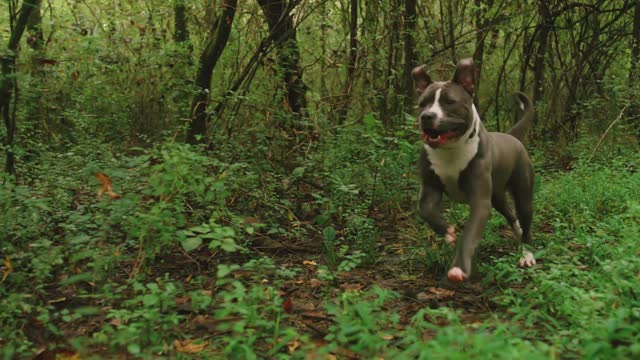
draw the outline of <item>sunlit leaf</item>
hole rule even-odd
[[[185,251],[189,252],[197,248],[201,245],[203,241],[201,237],[189,237],[181,241],[181,243]]]

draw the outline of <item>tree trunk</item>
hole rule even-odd
[[[0,79],[0,113],[3,118],[7,131],[4,143],[6,154],[5,171],[11,175],[15,175],[15,156],[12,148],[14,141],[16,126],[15,112],[11,112],[11,102],[14,88],[16,87],[16,81],[14,75],[19,42],[27,26],[29,18],[33,10],[37,8],[37,1],[31,0],[24,0],[21,7],[20,14],[15,25],[13,25],[8,46],[8,50],[4,56],[0,57],[2,72]]]
[[[534,84],[533,99],[532,99],[534,106],[544,96],[545,68],[545,64],[548,40],[550,32],[553,26],[553,19],[546,0],[539,0],[538,9],[540,18],[538,26],[539,28],[537,41],[538,45],[536,50],[534,62]]]
[[[417,14],[416,10],[417,4],[417,0],[405,0],[404,3],[405,7],[404,12],[404,68],[403,72],[405,93],[405,107],[410,106],[413,102],[415,91],[411,72],[418,64],[416,58],[416,42],[415,37],[417,21]]]
[[[484,56],[484,51],[487,35],[490,31],[489,27],[491,26],[490,20],[486,19],[486,11],[482,11],[482,3],[486,4],[487,8],[493,7],[493,0],[475,0],[475,4],[477,8],[476,17],[476,42],[475,51],[473,57],[476,68],[476,81],[474,95],[474,102],[477,108],[478,106],[478,101],[481,78],[481,74],[483,66]],[[500,131],[500,124],[498,119],[496,119],[497,123],[497,130]]]
[[[634,18],[632,34],[631,59],[631,65],[629,73],[629,81],[632,93],[632,98],[629,110],[630,117],[635,119],[634,123],[632,124],[636,130],[636,135],[640,138],[640,112],[640,104],[638,100],[638,93],[640,89],[639,83],[640,79],[640,0],[636,0],[634,11]]]
[[[33,9],[29,18],[27,25],[28,36],[27,41],[31,48],[35,50],[41,50],[44,45],[44,37],[41,24],[42,24],[42,20],[41,9],[42,0],[35,0],[33,2],[36,7],[37,8]]]
[[[287,5],[286,0],[257,0],[260,6],[266,19],[270,33],[277,48],[277,66],[281,69],[284,84],[286,101],[292,113],[298,114],[302,114],[307,105],[306,98],[306,93],[307,87],[302,79],[302,70],[300,66],[300,53],[296,39],[296,29],[290,12],[293,7]]]
[[[189,40],[189,34],[187,25],[186,14],[186,9],[184,1],[178,0],[174,6],[174,24],[175,28],[174,37],[174,41],[180,43],[185,42]]]
[[[202,142],[206,134],[207,120],[207,115],[206,110],[209,104],[212,73],[228,41],[232,27],[237,4],[237,0],[223,0],[221,5],[222,10],[214,22],[205,44],[205,47],[199,59],[199,65],[195,82],[197,92],[192,102],[191,109],[191,120],[187,134],[187,142],[191,144]]]
[[[632,34],[631,59],[631,66],[629,74],[629,79],[632,84],[636,84],[640,77],[640,0],[636,0],[634,11],[634,18]]]
[[[348,114],[348,111],[353,91],[355,74],[357,61],[358,42],[357,35],[358,9],[358,0],[350,0],[349,46],[349,56],[347,62],[347,70],[344,94],[344,98],[340,106],[339,121],[340,125],[344,123]]]
[[[447,14],[447,18],[448,30],[449,40],[448,40],[450,47],[451,60],[453,64],[457,63],[458,59],[456,52],[456,45],[455,47],[456,38],[454,24],[454,19],[453,0],[448,0],[450,1],[446,1],[447,7],[446,6]]]

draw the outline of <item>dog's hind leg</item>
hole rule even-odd
[[[514,179],[513,183],[512,192],[514,199],[518,222],[521,228],[521,240],[523,247],[523,255],[518,264],[523,267],[530,267],[536,264],[534,256],[527,248],[531,243],[531,230],[533,211],[533,171],[529,166],[526,170],[522,172],[518,179]]]
[[[514,238],[515,240],[520,241],[522,234],[522,230],[518,221],[512,209],[507,200],[506,193],[494,193],[492,197],[492,206],[502,215],[503,215],[512,229]]]

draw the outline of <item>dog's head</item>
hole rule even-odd
[[[418,96],[418,102],[420,110],[418,117],[418,122],[422,131],[422,139],[424,143],[433,148],[444,147],[458,143],[462,137],[466,137],[473,129],[475,108],[473,104],[473,96],[476,74],[476,70],[472,59],[463,59],[457,65],[453,78],[445,82],[433,82],[426,72],[424,65],[416,67],[412,72],[414,82]]]

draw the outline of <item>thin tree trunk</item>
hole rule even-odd
[[[409,106],[413,101],[415,91],[411,71],[417,66],[416,53],[416,43],[415,36],[417,21],[417,0],[405,0],[404,3],[405,6],[404,11],[404,68],[403,72],[405,93],[405,106]]]
[[[347,62],[347,70],[344,94],[344,98],[341,104],[339,116],[339,123],[343,124],[346,119],[353,91],[357,59],[358,44],[357,33],[358,11],[358,0],[350,0],[349,47],[349,56]]]
[[[638,85],[640,80],[640,0],[636,0],[634,11],[634,18],[632,34],[631,59],[631,65],[629,73],[629,81],[633,94],[636,94],[640,86]],[[634,101],[633,99],[629,109],[629,114],[631,118],[635,118],[633,125],[636,130],[636,134],[640,139],[640,104],[637,99],[637,94]]]
[[[184,1],[178,0],[174,6],[174,24],[175,28],[174,37],[174,41],[180,43],[188,41],[190,36],[188,30],[186,16],[186,9]]]
[[[192,102],[191,109],[191,120],[187,134],[187,142],[191,144],[202,142],[206,136],[207,120],[207,115],[206,111],[210,100],[210,93],[212,73],[226,45],[230,35],[237,5],[237,0],[223,0],[221,5],[222,10],[213,25],[206,41],[206,45],[199,59],[199,65],[195,82],[197,92]]]
[[[24,0],[22,4],[19,17],[14,25],[10,37],[7,54],[0,57],[2,72],[0,79],[0,109],[7,131],[4,143],[6,154],[5,171],[11,175],[15,175],[15,155],[13,149],[14,140],[16,128],[16,120],[14,116],[15,112],[11,112],[11,102],[14,90],[17,85],[14,75],[19,42],[27,26],[29,18],[33,10],[37,9],[37,1],[31,0]]]
[[[398,68],[399,59],[397,57],[403,53],[399,49],[399,45],[401,37],[401,17],[404,15],[399,11],[397,11],[395,5],[399,5],[399,3],[391,2],[388,17],[391,29],[389,36],[386,71],[384,77],[385,81],[384,84],[385,94],[380,100],[380,117],[386,128],[393,126],[394,113],[399,109],[398,96],[403,90],[399,90],[398,78],[394,70]]]
[[[476,81],[474,95],[474,102],[477,107],[478,105],[478,101],[484,57],[484,51],[486,40],[490,25],[490,20],[485,18],[486,12],[482,10],[482,4],[485,3],[488,9],[493,6],[493,0],[475,0],[475,4],[477,8],[476,17],[476,43],[474,55],[473,57],[476,68]],[[499,120],[497,119],[498,130],[500,130]]]
[[[537,41],[538,45],[536,50],[534,62],[534,85],[533,98],[532,100],[534,105],[543,98],[544,94],[545,70],[545,64],[548,40],[553,24],[553,20],[546,0],[539,0],[539,6],[538,10],[540,19],[538,24],[539,28]]]
[[[448,30],[451,59],[452,63],[457,63],[458,59],[457,57],[455,44],[456,38],[455,34],[454,21],[453,0],[450,0],[446,2],[447,4],[447,10]]]
[[[42,21],[41,8],[42,0],[33,1],[36,8],[32,10],[31,14],[29,18],[27,26],[28,36],[27,41],[31,48],[35,50],[41,50],[44,45],[44,37],[42,29]]]
[[[321,5],[321,36],[320,40],[321,48],[320,67],[321,71],[320,76],[320,90],[321,98],[326,98],[328,94],[326,79],[327,63],[327,29],[329,26],[328,22],[328,18],[326,8],[327,3],[323,1]]]
[[[637,84],[637,82],[640,78],[640,0],[636,0],[634,11],[634,18],[632,34],[631,59],[631,65],[629,75],[629,79],[632,84]]]
[[[307,85],[302,81],[302,70],[300,66],[300,53],[296,39],[296,30],[291,14],[292,6],[288,6],[286,0],[257,0],[264,14],[271,34],[278,51],[278,60],[277,65],[281,68],[285,90],[285,96],[288,106],[293,114],[302,114],[307,105],[306,98]]]

